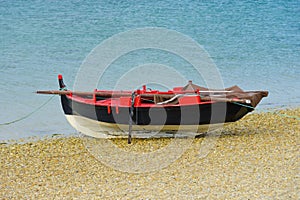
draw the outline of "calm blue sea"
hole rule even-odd
[[[69,0],[60,1],[50,0],[22,0],[6,1],[0,0],[0,123],[9,122],[27,115],[49,99],[49,96],[37,95],[33,91],[47,89],[57,89],[57,74],[62,73],[66,82],[71,88],[79,68],[84,59],[95,46],[115,34],[137,28],[150,27],[161,27],[177,31],[192,38],[204,47],[216,64],[222,76],[225,86],[237,85],[246,90],[269,90],[270,94],[268,98],[264,99],[258,107],[262,110],[272,107],[296,105],[300,105],[300,4],[299,0],[233,1],[217,0],[210,1],[194,0],[163,1],[99,0],[75,1]],[[68,134],[76,132],[65,120],[58,97],[55,97],[45,106],[29,117],[19,122],[4,126],[0,126],[0,140],[21,138],[31,136],[41,136],[51,134]],[[104,82],[109,85],[110,77],[121,72],[122,64],[118,69],[118,61],[108,74]],[[136,59],[141,59],[141,55],[127,59],[134,63]],[[147,60],[147,52],[141,51],[142,57]],[[184,71],[187,76],[190,72]]]

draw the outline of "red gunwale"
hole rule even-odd
[[[132,93],[131,91],[116,91],[98,90],[94,90],[98,92],[103,92],[110,93],[114,95],[122,94],[126,95],[128,96],[122,96],[125,100],[122,102],[121,97],[114,98],[114,97],[103,100],[101,100],[95,101],[95,97],[90,98],[86,98],[79,96],[70,94],[66,95],[71,100],[85,104],[93,105],[98,106],[103,106],[124,107],[130,107],[130,103],[131,97],[129,96],[128,95]],[[215,102],[213,101],[203,101],[205,102],[199,101],[201,102],[190,102],[174,104],[164,104],[144,103],[145,102],[135,104],[135,107],[176,107],[192,105],[209,104],[211,104]],[[166,92],[154,91],[137,91],[137,94],[154,94],[169,95],[184,94],[188,93],[189,94],[196,95],[198,94],[193,91],[171,91],[171,90]],[[125,101],[128,101],[128,103],[124,103]],[[125,98],[129,98],[127,100]]]

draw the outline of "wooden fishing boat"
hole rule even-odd
[[[61,97],[61,104],[66,117],[70,124],[76,129],[84,134],[95,137],[119,136],[120,135],[131,137],[131,131],[145,132],[150,131],[170,132],[172,133],[180,131],[204,132],[213,127],[217,127],[225,123],[234,122],[240,119],[255,108],[262,98],[268,95],[268,91],[251,91],[245,92],[236,86],[231,87],[224,90],[213,90],[198,86],[194,84],[190,81],[186,86],[173,88],[173,90],[166,91],[150,90],[144,86],[141,90],[129,91],[94,90],[93,92],[80,92],[67,90],[61,74],[58,78],[60,90],[44,91],[36,91],[40,94],[59,94]]]

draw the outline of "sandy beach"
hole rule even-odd
[[[300,130],[299,122],[300,108],[249,114],[241,120],[226,127],[215,134],[193,139],[189,146],[179,157],[166,166],[144,173],[133,173],[115,169],[102,162],[87,149],[85,141],[82,137],[64,137],[54,136],[50,139],[43,139],[31,142],[7,144],[3,142],[0,146],[1,161],[0,166],[0,199],[299,199],[300,188],[299,169],[300,171],[299,152]],[[163,139],[134,139],[133,144],[128,145],[126,139],[111,139],[110,142],[125,152],[140,154],[157,151],[171,144],[173,140],[179,140],[185,142],[184,139],[165,138]],[[209,141],[213,141],[210,147],[204,148],[207,152],[202,152],[203,146]],[[157,159],[158,165],[161,160]],[[108,153],[111,149],[106,149]]]

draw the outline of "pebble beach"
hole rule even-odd
[[[188,0],[138,1],[125,0],[119,1],[100,1],[96,0],[80,1],[69,0],[59,1],[0,1],[0,8],[0,61],[0,200],[21,199],[109,199],[159,199],[184,199],[234,199],[268,199],[273,200],[300,199],[300,159],[299,154],[300,128],[300,94],[299,90],[300,58],[299,0],[237,1],[192,1]],[[269,91],[269,97],[263,99],[256,109],[237,122],[195,137],[194,133],[177,134],[167,133],[174,138],[163,137],[150,131],[144,134],[155,136],[147,139],[133,138],[131,145],[127,143],[127,138],[97,139],[81,135],[67,121],[58,96],[36,95],[36,90],[54,90],[62,87],[57,84],[58,74],[63,76],[67,89],[74,91],[128,90],[132,91],[147,85],[146,89],[164,91],[185,85],[190,79],[194,84],[209,88],[222,89],[237,85],[245,91]]]
[[[299,199],[300,188],[299,169],[300,169],[299,154],[300,128],[299,124],[300,108],[282,110],[266,112],[256,112],[248,115],[241,120],[225,127],[216,134],[207,134],[202,137],[193,139],[188,148],[176,159],[168,165],[149,172],[132,173],[116,169],[104,163],[88,150],[84,138],[75,136],[65,137],[55,136],[38,140],[22,142],[18,141],[13,142],[3,141],[0,146],[0,199]],[[134,139],[132,144],[128,145],[126,139],[109,139],[113,144],[124,151],[140,154],[157,151],[169,145],[175,138]],[[201,153],[201,146],[208,138],[213,139],[214,143],[206,154]],[[181,141],[187,140],[181,137]],[[157,162],[162,162],[158,158]]]

